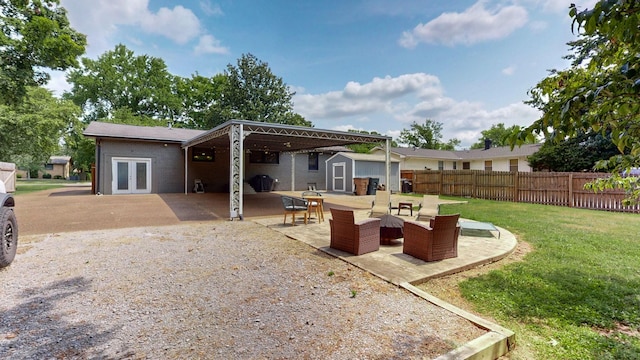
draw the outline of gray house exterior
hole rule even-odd
[[[390,184],[385,183],[386,172],[385,165],[385,157],[381,154],[373,154],[351,153],[340,152],[329,158],[326,162],[326,175],[327,191],[351,193],[355,192],[354,181],[355,178],[377,178],[380,180],[379,184],[384,185],[386,189],[396,192],[400,191],[400,164],[398,159],[390,159]]]

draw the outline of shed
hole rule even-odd
[[[355,192],[354,179],[359,178],[376,178],[380,180],[379,185],[384,185],[386,189],[396,192],[400,192],[400,179],[399,160],[395,159],[390,159],[390,184],[385,184],[386,173],[385,164],[385,155],[381,154],[374,154],[352,153],[340,152],[326,160],[327,191],[352,193]]]

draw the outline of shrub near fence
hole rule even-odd
[[[596,193],[584,189],[584,184],[609,175],[600,173],[566,173],[544,172],[507,172],[472,170],[419,170],[412,173],[413,192],[425,194],[435,194],[503,201],[507,201],[542,204],[608,211],[640,213],[640,205],[626,207],[621,204],[626,194],[621,190],[608,190]],[[407,171],[403,171],[407,177]]]

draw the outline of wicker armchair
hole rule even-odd
[[[403,253],[425,261],[434,261],[457,257],[457,249],[460,227],[458,224],[459,214],[451,215],[436,215],[430,222],[430,226],[415,222],[405,220],[404,231]]]
[[[369,218],[356,223],[354,219],[353,211],[349,210],[342,210],[331,208],[332,219],[330,219],[331,238],[330,245],[331,248],[347,252],[355,255],[359,255],[378,250],[380,245],[380,218]]]
[[[287,215],[291,215],[292,219],[292,225],[296,226],[295,225],[295,219],[296,215],[301,214],[304,218],[304,223],[307,224],[308,220],[308,203],[306,200],[299,198],[287,196],[281,196],[282,201],[284,209],[284,220],[283,224],[286,224]]]
[[[372,206],[370,217],[379,217],[386,214],[390,214],[391,204],[391,195],[390,191],[386,190],[377,190],[375,196]]]

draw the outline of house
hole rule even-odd
[[[400,161],[401,170],[474,170],[531,172],[532,168],[529,164],[527,157],[538,151],[542,144],[526,144],[512,149],[508,146],[504,147],[493,147],[489,145],[482,149],[462,150],[452,151],[396,147],[390,149],[391,157]],[[380,148],[373,148],[372,153],[382,154],[385,150]]]
[[[378,181],[376,185],[384,186],[386,189],[397,192],[400,188],[400,160],[392,158],[390,160],[390,179],[388,184],[385,177],[386,172],[385,165],[386,163],[384,154],[368,154],[339,152],[332,156],[326,160],[326,182],[328,191],[352,193],[356,192],[355,183],[354,179],[360,178],[377,179]]]
[[[50,156],[49,160],[44,166],[43,171],[39,171],[37,177],[38,178],[48,177],[53,178],[69,179],[71,174],[72,168],[72,161],[71,157],[67,156]],[[28,177],[27,170],[17,170],[17,174],[24,178]]]
[[[96,140],[96,171],[94,187],[101,194],[192,192],[198,179],[206,192],[229,192],[231,218],[242,217],[242,197],[250,180],[256,176],[272,178],[271,187],[277,190],[305,190],[309,188],[326,189],[326,160],[349,144],[366,143],[385,143],[388,147],[391,139],[385,136],[327,130],[305,127],[240,120],[231,120],[210,130],[196,130],[167,127],[146,127],[100,122],[90,122],[83,134]]]

